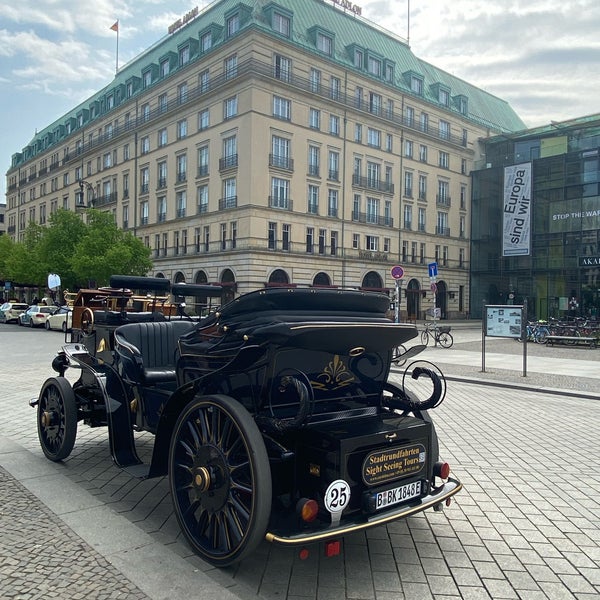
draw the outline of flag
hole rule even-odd
[[[119,22],[118,20],[109,28],[112,30],[116,32],[118,32],[119,28]]]

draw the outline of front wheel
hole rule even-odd
[[[233,398],[222,395],[205,396],[197,395],[184,409],[177,420],[172,435],[169,452],[169,484],[177,520],[188,542],[199,555],[214,566],[225,567],[241,560],[253,552],[265,535],[271,511],[272,484],[268,457],[262,436],[250,413]]]
[[[74,391],[65,377],[55,377],[47,380],[44,384],[40,393],[37,408],[37,417],[38,435],[42,449],[46,457],[53,461],[61,461],[69,456],[74,446],[77,429],[77,407]]]
[[[438,341],[440,345],[444,348],[450,348],[453,344],[453,338],[451,334],[449,333],[441,333],[438,338]]]
[[[429,341],[429,334],[427,330],[425,330],[421,332],[421,343],[427,346]]]

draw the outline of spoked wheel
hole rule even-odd
[[[92,335],[94,328],[94,314],[92,310],[86,307],[82,312],[81,317],[81,328],[82,332],[86,335]]]
[[[450,348],[453,344],[453,338],[451,334],[449,333],[440,333],[438,339],[438,343],[444,348]]]
[[[42,449],[46,457],[53,461],[59,461],[69,456],[74,446],[77,429],[77,407],[74,392],[69,382],[63,377],[55,377],[47,380],[44,384],[40,393],[37,409],[37,415],[38,435]]]
[[[177,420],[172,436],[169,453],[169,482],[176,516],[183,533],[194,550],[209,563],[222,567],[238,562],[252,552],[264,537],[270,516],[272,488],[269,462],[262,435],[248,411],[234,399],[223,395],[205,396],[197,395],[185,408]]]
[[[421,343],[425,345],[427,345],[429,341],[429,335],[427,331],[428,330],[425,330],[421,332]]]
[[[392,351],[392,363],[398,366],[403,366],[406,362],[407,359],[401,357],[408,351],[404,345],[399,345],[401,346],[394,347]]]

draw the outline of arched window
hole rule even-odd
[[[316,286],[331,286],[331,280],[328,274],[323,272],[318,272],[315,276],[313,280],[313,285]]]
[[[362,283],[362,288],[380,289],[384,288],[383,287],[383,282],[381,276],[377,272],[371,271],[364,276]]]
[[[280,284],[285,285],[289,284],[289,278],[287,274],[284,270],[280,269],[275,269],[271,274],[269,278],[268,283],[273,285]]]
[[[185,276],[182,272],[178,271],[175,275],[174,279],[174,283],[185,283]]]

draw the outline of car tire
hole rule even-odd
[[[50,324],[48,320],[46,320],[44,326],[46,330],[50,330],[51,329]]]
[[[34,328],[35,326],[32,319],[30,319],[29,322],[29,326],[30,328]]]
[[[67,328],[66,323],[66,321],[63,321],[61,328],[62,332],[65,333],[66,333]]]

